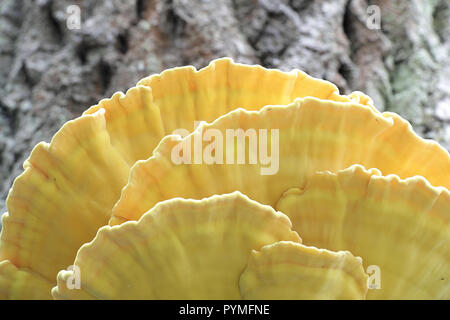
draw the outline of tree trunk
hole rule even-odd
[[[77,0],[37,0],[33,1],[13,0],[2,0],[0,4],[0,212],[5,212],[4,201],[13,180],[22,170],[22,164],[36,143],[49,140],[65,121],[80,115],[82,111],[118,90],[125,91],[143,77],[170,67],[191,64],[199,68],[205,66],[214,58],[228,56],[238,62],[253,63],[284,70],[298,68],[314,76],[332,81],[345,93],[360,89],[370,95],[379,109],[396,112],[409,120],[418,134],[438,141],[450,150],[450,6],[448,0],[314,0],[223,0],[211,1],[189,0]],[[73,14],[66,9],[75,3],[81,10],[81,30],[70,29],[68,19]],[[380,9],[381,29],[376,28],[377,9]]]

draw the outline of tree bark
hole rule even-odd
[[[3,0],[0,4],[0,212],[5,212],[4,201],[15,177],[22,172],[22,164],[36,143],[49,140],[65,121],[80,115],[82,111],[118,90],[125,91],[143,77],[170,67],[191,64],[199,68],[205,66],[214,58],[229,56],[238,62],[259,64],[288,71],[293,68],[298,68],[314,76],[332,81],[345,93],[362,90],[373,98],[378,109],[396,112],[409,120],[419,135],[436,140],[450,150],[450,3],[446,0],[314,0],[223,0],[211,1],[189,0],[77,0],[38,0],[34,1],[14,0]],[[75,4],[81,8],[81,30],[70,30],[67,26],[67,7]],[[368,22],[371,18],[368,7],[375,5],[380,11],[381,29],[370,29]]]

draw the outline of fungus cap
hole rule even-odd
[[[107,299],[241,299],[238,282],[252,249],[259,249],[265,245],[284,240],[301,242],[299,235],[291,230],[291,223],[285,215],[251,200],[238,192],[226,195],[217,195],[201,200],[172,199],[158,204],[137,222],[130,222],[114,227],[107,226],[100,229],[95,239],[89,244],[83,245],[79,251],[74,263],[79,269],[81,276],[81,290],[68,290],[65,282],[75,271],[62,271],[58,276],[58,286],[52,291],[55,298],[74,298],[85,297]]]
[[[8,260],[20,270],[31,270],[33,274],[53,282],[58,271],[71,265],[78,248],[84,243],[91,241],[100,227],[108,223],[112,207],[119,198],[121,190],[127,182],[130,167],[138,160],[147,159],[162,138],[177,129],[193,130],[194,121],[204,120],[212,121],[225,113],[238,107],[257,110],[267,104],[287,104],[297,97],[313,96],[334,101],[353,101],[372,107],[371,99],[361,93],[355,93],[350,96],[339,95],[337,87],[329,82],[312,78],[297,69],[287,73],[280,71],[234,63],[230,58],[214,60],[207,67],[197,71],[192,67],[174,68],[144,79],[124,94],[119,92],[91,107],[80,117],[67,123],[55,134],[50,143],[39,143],[24,164],[24,171],[15,181],[6,201],[9,214],[3,215],[3,226],[0,244],[0,261]]]
[[[289,216],[293,223],[293,229],[300,234],[305,245],[320,247],[335,251],[347,250],[363,258],[365,268],[377,269],[379,279],[374,278],[374,290],[368,290],[367,299],[450,299],[450,224],[450,192],[444,188],[433,188],[423,177],[414,177],[403,180],[394,175],[384,176],[376,169],[367,170],[357,164],[351,168],[333,173],[328,171],[315,173],[303,188],[288,189],[275,207]]]
[[[435,185],[450,186],[450,155],[436,143],[419,138],[411,129],[409,123],[392,113],[379,114],[367,107],[350,103],[341,103],[304,97],[287,106],[267,106],[258,111],[235,110],[219,118],[211,124],[203,123],[191,134],[183,138],[176,136],[165,136],[150,159],[137,162],[131,170],[129,182],[122,192],[120,199],[113,209],[110,226],[130,220],[136,220],[158,202],[175,197],[199,199],[213,195],[238,191],[263,204],[274,206],[285,190],[292,187],[303,187],[316,171],[329,170],[333,172],[344,169],[354,164],[360,164],[368,168],[377,168],[385,175],[394,173],[402,178],[422,175]],[[252,148],[249,139],[236,139],[232,136],[232,145],[228,146],[228,131],[234,133],[240,130],[244,135],[251,131],[256,138]],[[266,155],[271,154],[273,162],[268,164],[263,163],[261,150],[255,147],[256,143],[260,145],[267,143]],[[195,156],[205,157],[211,149],[221,158],[196,163]],[[176,159],[180,145],[184,157],[188,152],[192,157],[180,162]],[[237,161],[238,150],[245,154],[244,164]],[[205,136],[212,133],[216,137],[211,143]],[[276,170],[267,174],[262,173],[273,165]],[[234,157],[232,162],[228,162],[228,152]],[[256,157],[253,164],[250,160],[250,154]],[[272,139],[272,133],[275,129],[276,139]]]
[[[450,155],[436,143],[422,140],[413,133],[409,124],[394,113],[378,113],[369,97],[357,92],[347,96],[340,96],[332,83],[311,78],[297,69],[289,73],[233,63],[230,59],[218,59],[200,71],[188,67],[172,69],[145,79],[125,94],[117,93],[89,109],[80,117],[65,124],[49,143],[39,143],[24,164],[25,172],[16,179],[7,199],[8,214],[4,215],[0,246],[0,260],[16,268],[0,268],[0,276],[7,281],[0,282],[0,292],[10,290],[9,283],[25,274],[39,284],[42,279],[53,284],[57,272],[71,265],[78,249],[84,243],[91,241],[99,228],[107,223],[114,205],[121,198],[114,209],[111,225],[137,219],[159,202],[176,197],[197,199],[238,190],[261,203],[274,206],[287,188],[303,187],[317,170],[330,170],[335,172],[358,162],[369,168],[379,168],[384,175],[394,173],[404,178],[422,174],[432,185],[449,187]],[[176,166],[169,159],[170,150],[182,138],[164,137],[177,129],[191,130],[196,120],[215,121],[199,127],[223,130],[230,128],[280,129],[280,171],[274,176],[260,176],[261,166],[218,165]],[[49,292],[26,291],[28,287],[24,286],[22,291],[17,291],[14,297],[51,297]],[[295,103],[287,106],[269,106],[258,112],[265,105],[287,104],[300,97]],[[160,145],[150,160],[135,163],[150,156],[162,138]],[[251,111],[238,110],[223,116],[238,106]],[[128,181],[128,185],[121,196],[121,191]]]
[[[345,300],[360,300],[365,298],[368,289],[367,284],[368,277],[363,268],[361,258],[355,257],[348,251],[333,252],[328,250],[305,246],[301,244],[287,241],[281,241],[274,244],[265,246],[259,251],[253,250],[246,268],[240,277],[240,290],[243,298],[251,300],[271,300],[275,299],[286,300],[334,300],[338,299]]]

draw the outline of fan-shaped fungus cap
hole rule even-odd
[[[333,252],[328,250],[305,246],[301,244],[287,241],[283,241],[263,247],[260,251],[253,250],[247,266],[240,278],[240,290],[243,298],[252,300],[271,299],[304,299],[309,300],[364,299],[368,289],[367,284],[368,277],[363,268],[361,258],[356,258],[348,251]]]
[[[66,123],[49,144],[41,143],[34,148],[30,157],[24,164],[25,172],[16,179],[7,199],[8,213],[2,216],[3,225],[0,244],[0,259],[9,261],[22,271],[31,271],[30,277],[37,277],[35,281],[46,281],[51,288],[54,284],[55,278],[58,271],[66,268],[73,263],[73,259],[80,245],[93,237],[98,229],[110,216],[110,209],[120,194],[120,190],[127,180],[129,167],[111,144],[105,126],[104,112],[100,111],[96,114],[82,117],[76,120]],[[5,277],[12,276],[13,272],[6,274],[0,269],[0,274]],[[24,292],[23,298],[30,298],[30,293]],[[50,292],[46,291],[47,298],[51,298]],[[39,294],[35,298],[42,298],[43,294]]]
[[[0,262],[0,300],[32,299],[44,299],[48,298],[48,293],[52,287],[52,283],[31,271],[23,269],[23,270],[17,268],[10,262],[5,260]]]
[[[195,120],[212,121],[225,113],[238,107],[256,110],[267,104],[289,103],[296,97],[312,96],[335,101],[352,101],[371,106],[371,100],[359,92],[349,96],[340,96],[334,84],[313,78],[298,70],[287,73],[255,66],[249,66],[235,63],[229,58],[214,60],[208,67],[197,71],[192,67],[175,68],[142,80],[125,94],[118,92],[110,99],[105,99],[85,112],[82,116],[65,124],[55,135],[50,144],[41,143],[36,146],[24,165],[25,172],[16,179],[7,199],[8,214],[4,216],[0,247],[0,261],[8,260],[19,269],[32,271],[31,275],[38,275],[53,284],[57,271],[71,265],[76,252],[81,245],[93,239],[99,227],[107,224],[111,209],[119,197],[122,187],[126,184],[129,170],[136,161],[148,158],[161,139],[176,129],[184,128],[191,131]]]
[[[349,250],[354,254],[362,257],[366,268],[371,265],[379,267],[379,288],[368,292],[367,299],[450,299],[450,224],[450,192],[444,188],[433,188],[423,177],[415,177],[402,180],[395,175],[381,176],[378,170],[366,170],[360,166],[356,165],[351,168],[334,173],[324,172],[314,174],[303,189],[295,188],[288,190],[279,201],[276,208],[289,216],[293,223],[293,229],[301,234],[304,244],[335,250]]]
[[[275,69],[267,69],[257,65],[247,65],[235,63],[228,57],[212,61],[209,66],[198,71],[193,67],[180,67],[167,70],[139,81],[136,87],[129,89],[125,96],[121,91],[113,95],[111,99],[105,99],[87,110],[84,115],[92,114],[102,109],[105,111],[106,127],[113,145],[117,148],[129,165],[133,165],[137,160],[147,159],[163,137],[179,129],[193,130],[195,121],[212,121],[234,109],[258,110],[267,105],[278,104],[289,104],[296,98],[309,96],[333,101],[358,103],[373,108],[371,99],[359,91],[348,96],[339,94],[336,86],[329,82],[313,78],[301,71],[282,72]]]
[[[239,299],[240,295],[238,283],[240,275],[245,267],[251,250],[282,240],[301,241],[297,233],[293,232],[288,218],[270,207],[261,205],[236,192],[236,193],[199,200],[172,199],[157,205],[137,222],[129,222],[117,227],[102,227],[95,238],[90,244],[81,247],[74,264],[79,267],[81,278],[81,290],[69,290],[66,286],[66,281],[72,272],[64,271],[58,275],[58,286],[53,291],[53,295],[57,298],[146,299]]]
[[[426,177],[432,184],[450,186],[450,155],[435,142],[425,141],[414,134],[409,124],[398,116],[390,113],[380,114],[367,107],[350,103],[340,103],[304,97],[287,106],[268,106],[258,111],[235,110],[209,124],[200,125],[195,132],[185,137],[169,136],[163,139],[151,158],[136,163],[130,174],[130,180],[113,210],[111,226],[129,220],[136,220],[158,202],[175,197],[199,199],[216,194],[223,194],[238,190],[260,203],[274,206],[285,190],[292,187],[303,187],[314,172],[324,170],[337,171],[358,163],[369,168],[378,168],[384,174],[394,173],[403,178],[419,175]],[[229,130],[253,131],[259,144],[263,141],[268,144],[268,153],[272,153],[272,160],[277,161],[276,166],[277,171],[264,175],[262,169],[269,167],[261,161],[261,151],[251,151],[248,139],[236,139],[231,135],[233,144],[229,148],[227,139]],[[223,147],[222,158],[208,163],[195,164],[195,155],[206,155],[212,147],[218,155]],[[173,160],[173,151],[184,144],[187,149],[182,151],[193,154],[190,163],[178,163]],[[237,163],[236,158],[238,149],[245,150],[246,164]],[[207,133],[216,135],[213,142],[206,142],[197,147],[198,141],[204,141]],[[253,164],[248,159],[251,152],[259,156]],[[228,152],[233,152],[234,162],[228,162]],[[272,130],[277,130],[277,139],[272,139]],[[257,132],[266,130],[264,135]]]
[[[58,276],[58,286],[52,290],[56,299],[236,299],[244,298],[255,299],[303,298],[330,299],[363,299],[367,291],[367,276],[364,272],[360,258],[356,258],[348,252],[334,252],[301,245],[299,236],[291,230],[291,224],[287,217],[269,206],[262,206],[237,192],[199,200],[171,199],[160,203],[146,214],[137,222],[128,222],[116,227],[102,227],[93,242],[82,246],[75,261],[81,280],[79,291],[67,288],[67,281],[74,277],[76,271],[61,271]]]
[[[0,245],[0,260],[16,268],[0,268],[0,292],[9,292],[8,285],[15,279],[21,278],[24,272],[37,283],[43,282],[42,291],[53,283],[58,270],[64,269],[73,264],[73,258],[81,245],[92,240],[100,226],[105,225],[135,162],[149,157],[161,139],[176,129],[192,130],[194,120],[212,121],[238,106],[254,112],[239,111],[218,120],[210,127],[224,130],[228,128],[280,128],[280,172],[273,177],[259,175],[259,166],[198,166],[194,169],[185,165],[177,167],[170,163],[166,149],[174,145],[166,138],[152,160],[135,167],[130,183],[117,206],[111,224],[138,218],[160,201],[180,196],[198,199],[215,194],[222,194],[240,190],[264,204],[275,205],[284,190],[293,187],[301,187],[316,170],[339,170],[356,163],[379,168],[384,174],[395,173],[404,178],[418,174],[422,175],[434,185],[449,187],[450,162],[448,153],[434,143],[421,140],[413,134],[408,123],[396,115],[376,112],[370,99],[361,93],[344,96],[339,95],[335,86],[328,82],[314,79],[299,71],[285,73],[260,67],[236,64],[228,59],[220,59],[198,72],[191,67],[177,68],[143,80],[125,94],[118,93],[86,111],[81,117],[66,123],[50,142],[37,145],[24,165],[25,172],[16,179],[7,200],[8,214],[4,216]],[[41,298],[45,293],[23,286],[11,296]],[[295,98],[308,97],[288,107],[268,107],[262,112],[255,111],[268,104],[288,104]],[[252,190],[255,185],[264,187]],[[158,186],[152,189],[148,184]]]

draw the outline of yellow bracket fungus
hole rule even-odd
[[[312,176],[303,189],[295,188],[287,190],[277,204],[275,208],[288,215],[293,224],[293,229],[300,234],[305,244],[333,250],[348,250],[354,254],[362,257],[365,266],[375,265],[379,267],[381,274],[380,288],[368,292],[367,299],[450,299],[450,192],[444,188],[433,188],[423,177],[415,177],[402,180],[394,175],[382,176],[378,170],[366,170],[360,166],[356,165],[336,173],[326,172],[319,172]]]
[[[241,65],[226,58],[216,60],[199,72],[192,67],[174,68],[142,80],[125,94],[119,92],[90,108],[80,117],[65,124],[48,143],[39,143],[24,164],[24,172],[16,179],[8,196],[0,240],[0,297],[7,299],[33,299],[52,298],[51,287],[56,298],[160,299],[169,298],[270,298],[363,299],[366,294],[362,279],[366,278],[361,265],[379,264],[386,277],[381,290],[369,290],[367,298],[449,298],[448,222],[450,209],[450,155],[436,143],[421,139],[413,132],[409,123],[395,114],[376,110],[370,98],[360,92],[340,96],[334,84],[313,78],[298,70],[286,73],[257,66]],[[204,136],[209,129],[225,138],[228,129],[239,130],[277,130],[277,140],[268,142],[269,151],[277,142],[275,171],[267,173],[267,162],[247,163],[251,156],[261,156],[261,150],[251,151],[246,138],[223,150],[227,154],[244,152],[244,163],[175,163],[171,157],[177,146],[183,152],[206,154],[217,161],[220,143]],[[76,271],[65,270],[75,262],[82,269],[81,290],[71,290],[63,285]],[[193,244],[203,237],[210,261],[203,260]],[[279,209],[292,219],[294,228],[312,249],[301,244],[287,217],[264,205]],[[263,224],[270,220],[284,222],[283,226],[269,228]],[[179,290],[172,292],[167,288],[173,284],[170,277],[176,277]],[[355,241],[348,240],[342,233],[350,228],[354,233]],[[191,266],[184,275],[176,268],[177,264]],[[222,285],[211,286],[210,279],[222,280]],[[181,129],[190,134],[180,136],[171,134]],[[196,130],[192,132],[196,121],[205,121]],[[97,263],[107,270],[102,278]],[[117,272],[126,274],[121,281],[116,280]],[[228,260],[222,255],[225,251],[234,257]],[[400,259],[414,265],[406,268]],[[287,261],[293,263],[292,268],[284,268]],[[158,241],[149,241],[158,235]]]
[[[66,287],[67,280],[74,275],[73,271],[61,271],[58,277],[58,286],[53,289],[53,296],[58,299],[88,298],[107,299],[232,299],[274,297],[267,291],[281,285],[289,278],[297,280],[290,283],[288,292],[279,287],[274,296],[284,294],[291,298],[304,298],[363,299],[367,291],[367,277],[362,267],[361,261],[347,252],[333,252],[302,246],[299,237],[292,229],[289,219],[269,206],[260,205],[237,192],[231,194],[200,200],[172,199],[160,203],[147,213],[137,222],[128,222],[116,227],[102,227],[93,241],[81,248],[74,262],[82,275],[81,290],[71,290]],[[262,249],[263,259],[258,259],[254,251],[247,267],[250,251]],[[265,286],[264,276],[270,280],[270,287],[260,291],[253,286]],[[262,265],[263,276],[256,275]],[[264,268],[269,264],[270,270]],[[263,246],[273,244],[268,248]]]
[[[246,264],[251,250],[282,240],[300,241],[299,235],[291,230],[291,222],[284,214],[275,212],[273,208],[259,204],[238,193],[213,197],[201,201],[174,199],[158,204],[137,222],[129,222],[117,227],[102,227],[92,243],[82,246],[75,260],[75,265],[79,267],[82,278],[81,287],[88,297],[106,299],[240,299],[239,277]],[[79,294],[78,290],[69,290],[65,288],[66,278],[61,275],[58,279],[58,286],[53,292],[55,297],[70,298],[73,292]]]
[[[180,128],[192,130],[194,122],[200,120],[211,121],[238,107],[244,107],[250,110],[257,110],[267,104],[289,103],[296,97],[314,96],[335,101],[357,101],[364,104],[371,104],[370,99],[359,92],[347,97],[339,95],[336,86],[328,82],[313,78],[297,70],[288,73],[235,63],[229,58],[214,60],[208,67],[197,71],[192,67],[175,68],[142,80],[125,94],[119,92],[90,108],[80,117],[67,123],[56,133],[51,142],[38,144],[24,164],[24,172],[15,181],[7,199],[8,213],[3,216],[3,226],[0,244],[0,261],[9,261],[24,272],[32,270],[31,276],[38,275],[52,284],[58,271],[71,265],[77,251],[82,244],[91,241],[100,227],[107,224],[113,207],[127,181],[129,169],[136,161],[148,158],[163,137]]]
[[[271,299],[283,299],[290,300],[294,299],[319,300],[342,299],[350,300],[366,298],[368,279],[362,266],[361,258],[356,258],[348,251],[333,252],[325,249],[318,249],[314,247],[309,247],[293,242],[281,241],[264,247],[259,251],[253,250],[247,266],[240,278],[240,290],[243,298],[252,300]]]
[[[380,114],[367,107],[351,103],[340,103],[312,98],[304,98],[286,106],[267,106],[258,111],[235,110],[209,124],[202,124],[191,134],[183,138],[176,136],[166,136],[148,160],[137,162],[131,170],[129,183],[124,189],[120,199],[113,209],[110,225],[114,225],[130,220],[136,220],[158,202],[175,197],[199,199],[216,194],[224,194],[238,190],[260,203],[274,206],[285,190],[292,187],[303,187],[311,175],[318,171],[329,170],[335,172],[346,168],[356,163],[368,168],[377,168],[385,175],[394,173],[403,178],[422,175],[435,185],[449,187],[450,181],[450,158],[448,153],[435,142],[425,141],[414,134],[407,122],[396,115],[391,113]],[[195,145],[186,141],[201,140],[205,131],[218,130],[224,137],[228,129],[265,129],[269,131],[275,128],[279,130],[278,171],[271,175],[261,175],[262,163],[201,164],[185,163],[177,164],[172,161],[172,151],[176,146],[186,143],[194,154]],[[243,148],[248,159],[249,143],[245,140],[239,140],[234,149]],[[201,153],[205,152],[209,145],[202,145]]]

